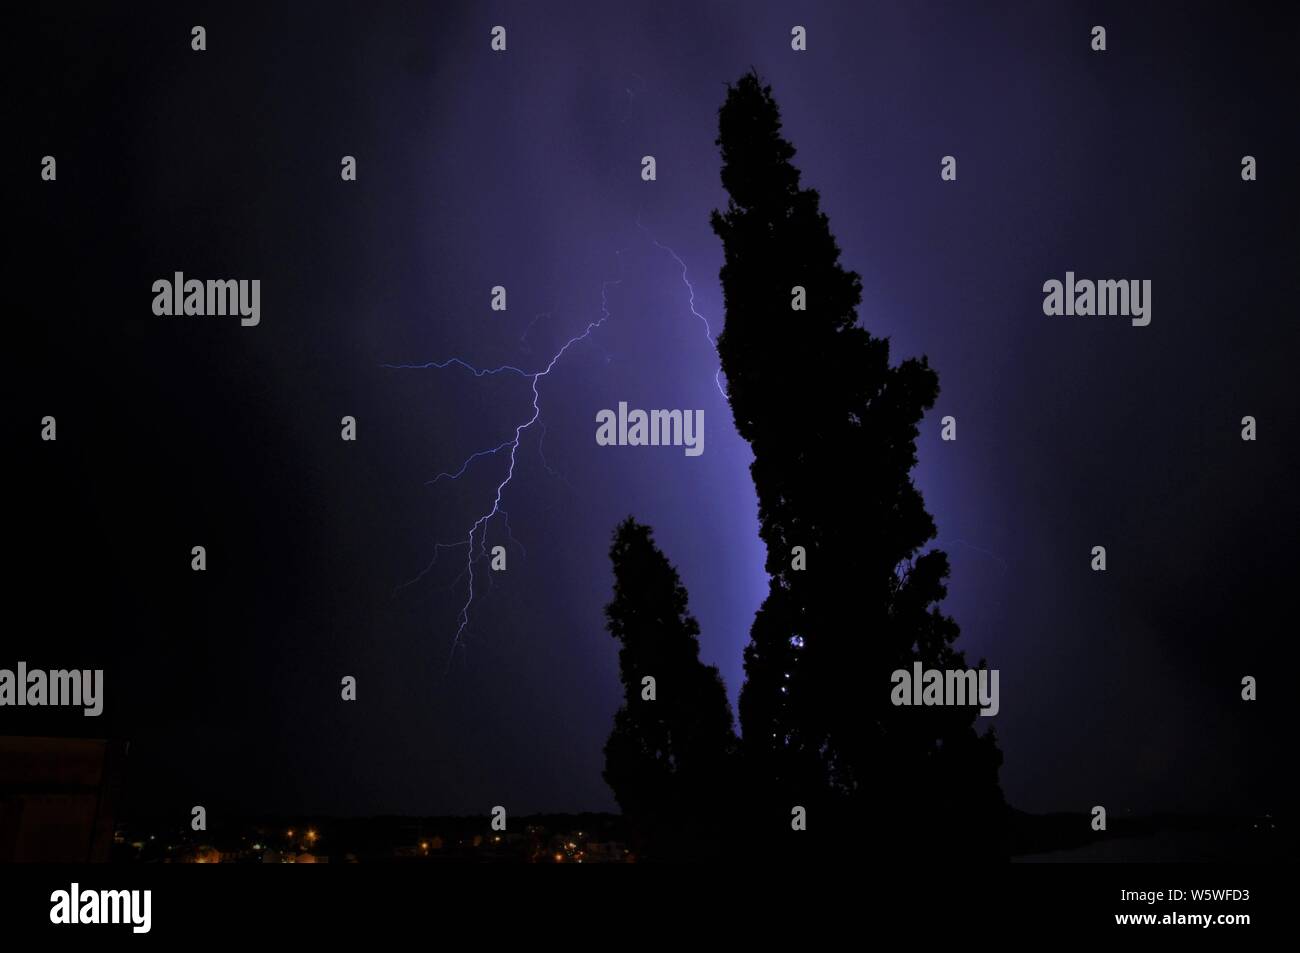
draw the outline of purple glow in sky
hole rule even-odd
[[[862,275],[861,324],[891,342],[893,361],[924,354],[939,374],[940,398],[921,426],[915,477],[953,566],[944,608],[960,624],[966,657],[1000,669],[1002,781],[1009,803],[1024,810],[1257,811],[1277,806],[1282,692],[1243,709],[1236,680],[1278,666],[1277,627],[1261,618],[1293,584],[1296,560],[1277,529],[1300,524],[1294,476],[1295,247],[1297,126],[1258,91],[1296,88],[1293,37],[1261,12],[1017,4],[993,10],[945,3],[588,3],[342,6],[308,18],[278,6],[206,11],[210,50],[191,54],[188,15],[145,4],[91,14],[47,10],[33,38],[57,80],[31,91],[32,149],[59,153],[58,189],[44,188],[30,288],[61,290],[56,319],[20,323],[13,421],[60,415],[59,453],[22,457],[12,497],[34,502],[12,531],[25,564],[10,587],[51,609],[40,650],[103,666],[122,703],[105,713],[102,730],[133,739],[135,798],[171,811],[200,779],[233,809],[363,815],[612,810],[601,754],[620,698],[616,644],[604,629],[611,532],[628,514],[649,525],[689,591],[705,661],[718,666],[735,703],[752,619],[767,590],[747,446],[734,431],[712,340],[722,331],[721,250],[708,216],[726,203],[715,136],[727,84],[754,68],[774,89],[805,185],[818,189],[846,267]],[[149,312],[151,280],[178,272],[260,278],[263,320],[255,329],[158,319]],[[1066,273],[1151,279],[1155,306],[1150,327],[1043,315],[1042,282]],[[704,452],[596,445],[596,413],[619,406],[704,411]],[[68,600],[66,560],[88,538],[111,547]],[[172,556],[205,539],[212,567],[200,583]],[[473,563],[467,557],[505,544],[508,572]],[[1104,14],[1111,48],[1093,55],[1088,30]],[[335,705],[341,675],[357,677],[358,704]],[[1238,162],[1260,155],[1261,179],[1243,188]],[[1238,421],[1257,414],[1262,439],[1243,446]],[[1108,572],[1088,570],[1095,544],[1109,547]],[[338,440],[343,414],[359,422],[354,445]],[[488,47],[495,24],[508,26],[508,52]],[[807,27],[807,53],[789,49],[794,24]],[[940,441],[940,419],[957,417],[958,441]],[[339,181],[343,155],[357,157],[357,181]],[[939,180],[942,156],[958,159],[957,181]],[[508,311],[490,309],[496,285],[508,289]],[[640,179],[644,155],[656,157],[657,181]]]

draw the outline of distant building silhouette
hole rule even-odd
[[[0,862],[107,862],[114,835],[114,812],[125,756],[125,743],[105,740],[43,737],[0,737]]]

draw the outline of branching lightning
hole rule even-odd
[[[540,381],[548,377],[571,347],[587,340],[610,319],[609,288],[622,283],[622,253],[619,249],[619,277],[602,281],[600,316],[562,344],[540,370],[528,371],[513,365],[480,368],[458,357],[421,363],[385,364],[380,366],[393,370],[442,370],[457,368],[469,372],[476,378],[506,374],[529,381],[532,399],[526,418],[515,425],[512,437],[469,455],[457,469],[439,473],[425,483],[430,487],[445,479],[454,481],[462,479],[476,460],[505,453],[508,459],[505,475],[496,485],[490,506],[473,521],[463,540],[435,543],[433,557],[420,573],[397,588],[397,592],[423,579],[433,568],[443,550],[466,548],[465,566],[447,588],[453,588],[466,579],[466,595],[457,617],[457,625],[448,659],[449,669],[469,627],[476,594],[475,564],[487,555],[486,537],[489,525],[499,516],[509,540],[527,553],[510,531],[509,516],[502,504],[507,488],[514,479],[519,450],[525,433],[536,426],[539,431],[538,452],[545,470],[559,479],[565,479],[550,466],[542,449],[546,426],[542,420]],[[681,279],[687,290],[690,312],[703,324],[706,338],[716,354],[716,344],[708,319],[697,310],[694,290],[685,262],[672,248],[660,242],[637,218],[636,224],[655,247],[671,256],[681,270]],[[552,316],[553,310],[535,315],[519,340],[522,345],[539,318]],[[714,376],[715,385],[725,401],[727,396],[722,384],[720,366]]]
[[[687,267],[682,258],[671,248],[661,243],[641,222],[638,215],[636,222],[638,228],[645,232],[650,241],[658,248],[668,253],[681,268],[681,278],[689,293],[689,307],[692,314],[703,324],[706,337],[712,349],[716,353],[717,345],[707,318],[696,309],[695,300],[695,290],[693,284],[689,280]],[[729,399],[721,381],[722,368],[720,364],[714,376],[715,384],[724,401],[729,403]]]

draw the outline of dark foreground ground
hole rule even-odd
[[[623,863],[636,861],[620,817],[609,813],[535,815],[509,819],[506,831],[494,831],[487,817],[266,818],[197,832],[146,823],[119,825],[110,855],[111,861],[129,863]],[[1094,832],[1087,814],[1032,815],[1012,810],[1008,820],[1008,847],[1012,862],[1150,862],[1277,862],[1297,857],[1296,839],[1273,818],[1159,816],[1110,820],[1106,832]]]

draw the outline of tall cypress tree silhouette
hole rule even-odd
[[[651,529],[628,518],[617,527],[610,553],[615,579],[613,600],[605,607],[607,629],[620,643],[619,664],[625,695],[605,750],[605,778],[620,805],[635,849],[649,859],[705,858],[719,853],[729,825],[729,782],[736,746],[731,709],[718,670],[699,661],[698,622],[688,613],[688,595],[675,569],[653,542]],[[647,677],[653,679],[653,699],[648,698]]]
[[[952,647],[959,627],[935,606],[946,595],[947,555],[920,550],[937,532],[911,479],[919,421],[938,396],[938,378],[924,357],[890,366],[889,343],[856,324],[861,278],[840,266],[838,248],[815,190],[802,187],[771,91],[751,72],[729,88],[719,121],[723,184],[730,197],[726,210],[712,214],[712,227],[724,244],[725,326],[717,345],[738,431],[749,443],[771,589],[752,626],[740,711],[745,758],[761,827],[778,819],[788,831],[792,804],[808,808],[807,832],[787,842],[807,846],[818,830],[842,843],[846,830],[864,831],[883,850],[995,849],[1004,808],[996,774],[1002,758],[991,732],[976,734],[974,707],[895,707],[890,700],[892,672],[920,660],[927,668],[965,668],[964,656]],[[806,550],[806,570],[793,568],[792,549]],[[795,285],[804,288],[806,310],[793,310]]]

